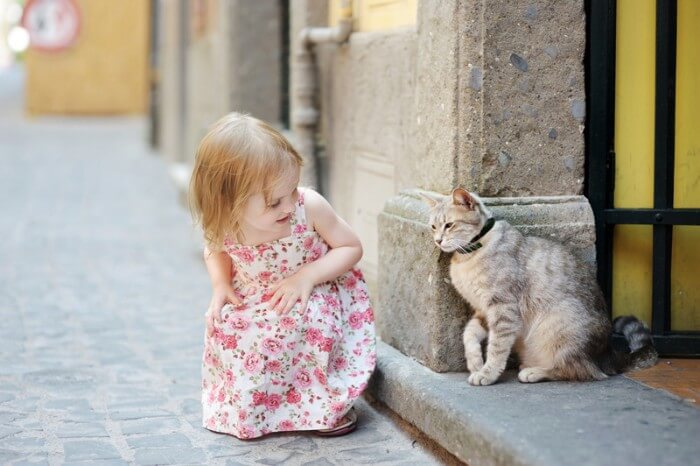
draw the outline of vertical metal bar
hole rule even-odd
[[[616,0],[588,0],[586,4],[587,22],[587,57],[586,61],[587,95],[587,156],[586,191],[594,213],[596,228],[596,250],[598,269],[598,278],[609,309],[611,300],[612,282],[612,227],[605,224],[602,211],[612,205],[611,185],[610,181],[615,173],[610,173],[609,156],[613,149],[614,133],[615,42]]]
[[[677,0],[658,0],[657,4],[656,31],[656,85],[655,112],[655,143],[654,208],[673,208],[674,170],[675,118],[676,33]],[[654,225],[653,234],[653,277],[652,300],[652,332],[657,335],[670,331],[670,292],[672,237],[673,225]]]

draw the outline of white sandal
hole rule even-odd
[[[345,421],[338,425],[332,428],[328,429],[323,429],[315,431],[316,434],[320,436],[325,436],[329,437],[345,435],[355,430],[357,426],[357,416],[353,407],[344,416]]]

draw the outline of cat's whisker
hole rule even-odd
[[[443,244],[444,249],[445,248],[449,248],[453,247],[456,249],[455,250],[465,253],[464,249],[463,251],[463,245],[462,247],[459,243],[455,244],[455,240],[451,240]]]
[[[467,250],[468,243],[466,244],[457,244],[456,249],[458,251],[463,254],[468,254],[466,253],[470,252],[468,248]]]

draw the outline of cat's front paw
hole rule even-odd
[[[518,377],[519,381],[523,383],[534,383],[549,379],[549,373],[546,369],[535,367],[531,367],[529,368],[524,368],[519,372]]]
[[[473,374],[474,373],[479,371],[483,368],[484,364],[484,363],[483,359],[479,357],[480,358],[467,358],[467,367],[469,372]]]
[[[479,386],[483,386],[490,385],[496,382],[498,376],[488,372],[481,370],[473,373],[469,375],[468,382],[472,385]]]

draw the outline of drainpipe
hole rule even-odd
[[[298,37],[299,43],[294,59],[294,67],[296,71],[296,81],[293,91],[295,95],[295,105],[291,116],[292,130],[294,134],[297,148],[304,158],[302,177],[304,183],[311,184],[320,189],[321,185],[320,158],[315,148],[315,141],[316,129],[319,118],[319,111],[315,105],[316,78],[315,71],[315,56],[313,52],[313,45],[330,42],[341,43],[346,42],[352,31],[352,15],[351,0],[345,0],[341,6],[339,23],[334,27],[308,27],[303,29]]]

